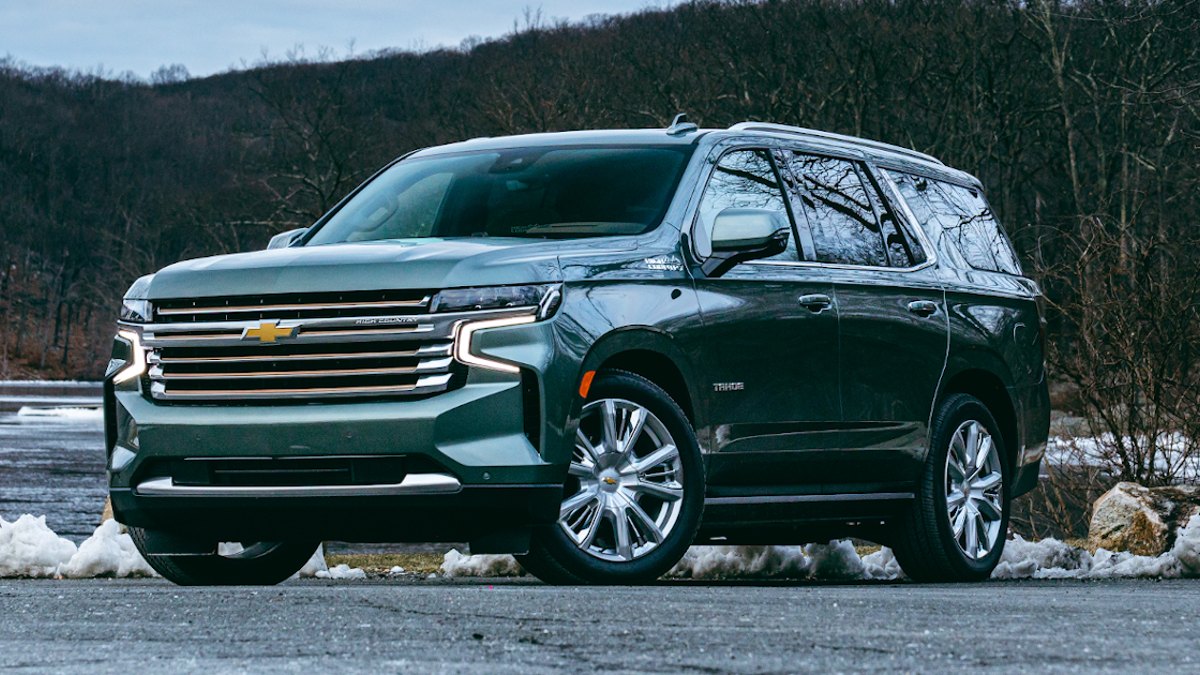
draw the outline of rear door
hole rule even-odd
[[[948,326],[944,292],[924,244],[892,199],[885,198],[881,181],[863,161],[790,150],[786,164],[793,177],[794,201],[801,203],[803,237],[811,242],[813,259],[832,280],[839,312],[841,405],[843,418],[842,456],[838,466],[827,478],[825,489],[830,492],[905,491],[917,474],[925,452],[932,405],[945,366],[948,344]]]
[[[824,270],[800,266],[794,223],[788,250],[770,259],[741,264],[716,279],[696,273],[696,287],[706,326],[704,342],[696,345],[709,393],[710,427],[709,483],[711,494],[784,494],[815,491],[820,481],[811,464],[837,445],[840,410],[837,306],[832,282]],[[735,148],[720,154],[704,190],[692,230],[698,255],[706,257],[713,219],[724,208],[763,208],[791,213],[773,153],[765,149]]]

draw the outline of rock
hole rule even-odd
[[[1185,526],[1193,515],[1200,514],[1200,486],[1195,485],[1148,488],[1132,482],[1121,482],[1095,500],[1089,530],[1089,544],[1092,549],[1103,548],[1112,551],[1127,551],[1140,555],[1155,556],[1171,550],[1178,531]]]
[[[106,497],[101,517],[101,524],[109,520],[113,519],[113,511],[110,497]]]

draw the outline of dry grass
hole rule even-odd
[[[345,564],[353,568],[358,567],[371,574],[386,574],[395,566],[402,567],[406,573],[425,575],[438,572],[444,556],[439,553],[420,552],[415,553],[355,554],[330,554],[326,556],[327,566],[332,567],[341,564]]]

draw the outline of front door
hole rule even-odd
[[[717,279],[696,273],[696,286],[706,328],[704,342],[696,346],[709,404],[709,486],[712,495],[753,494],[792,494],[816,491],[821,480],[812,462],[826,460],[829,449],[838,446],[838,426],[841,419],[838,362],[838,310],[833,284],[825,271],[799,266],[794,225],[788,250],[771,259],[738,265]],[[702,254],[716,214],[726,208],[754,208],[778,210],[791,215],[772,154],[762,150],[738,149],[725,153],[717,163],[703,193],[693,232]]]

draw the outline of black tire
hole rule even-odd
[[[1011,511],[1009,488],[1012,470],[1009,456],[995,418],[979,399],[965,394],[952,394],[939,406],[932,425],[931,445],[917,489],[915,502],[905,515],[895,536],[893,550],[899,564],[909,578],[919,582],[971,582],[987,579],[1001,559]],[[957,540],[951,525],[947,500],[947,456],[953,436],[962,425],[972,421],[978,422],[988,431],[995,446],[1003,479],[999,500],[1002,505],[998,539],[986,555],[976,558],[967,555]]]
[[[252,557],[228,557],[216,554],[192,556],[172,556],[147,554],[148,544],[155,535],[154,531],[130,526],[129,533],[135,545],[150,566],[165,578],[178,585],[189,586],[232,585],[275,585],[287,579],[300,570],[316,551],[320,543],[306,542],[285,542],[274,544],[258,544],[265,550]]]
[[[654,581],[672,568],[683,556],[694,539],[699,526],[704,504],[705,481],[703,460],[692,426],[678,404],[661,388],[646,378],[625,371],[606,370],[597,374],[589,391],[588,402],[619,398],[645,408],[662,422],[678,450],[683,476],[681,506],[673,528],[654,549],[632,560],[619,562],[603,560],[580,549],[557,522],[534,530],[528,554],[516,556],[522,567],[532,575],[549,584],[640,584]]]

